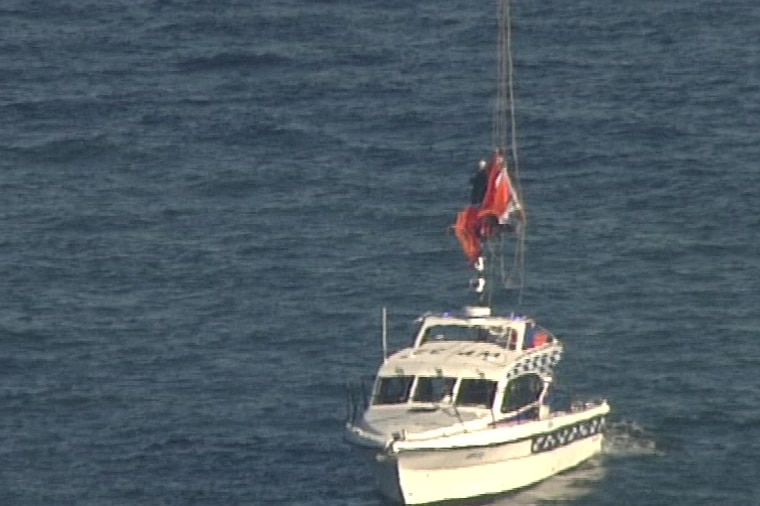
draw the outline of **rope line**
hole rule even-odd
[[[515,193],[523,208],[519,209],[520,217],[515,231],[516,237],[515,254],[512,267],[507,271],[503,255],[501,255],[501,275],[502,283],[505,288],[517,288],[518,296],[518,305],[522,303],[525,280],[525,234],[527,226],[527,216],[521,183],[516,119],[516,104],[514,84],[514,62],[512,50],[512,25],[510,0],[498,0],[498,6],[497,85],[496,105],[493,118],[493,142],[495,147],[504,153],[505,162],[510,162],[514,176]]]

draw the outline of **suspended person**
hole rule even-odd
[[[485,160],[480,160],[477,171],[475,173],[470,179],[471,186],[471,192],[470,201],[472,206],[479,207],[482,203],[486,193],[488,182],[488,175],[487,164]]]

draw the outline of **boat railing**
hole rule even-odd
[[[606,403],[606,399],[602,398],[593,398],[591,399],[582,399],[584,400],[577,399],[572,401],[570,407],[570,412],[574,413],[579,412],[598,407]]]
[[[505,425],[511,425],[534,421],[540,419],[542,403],[538,401],[531,403],[516,410],[505,414],[500,418],[494,420],[490,426],[494,428],[501,427]]]

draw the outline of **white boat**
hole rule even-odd
[[[380,493],[403,504],[420,504],[502,493],[528,486],[581,463],[601,450],[605,418],[610,409],[606,401],[575,403],[566,410],[553,411],[549,403],[554,367],[562,355],[562,342],[530,318],[492,316],[481,306],[468,308],[460,315],[427,315],[422,318],[412,346],[390,355],[379,368],[368,409],[354,414],[347,424],[346,439],[365,453],[372,467]]]
[[[352,404],[345,430],[345,440],[366,454],[381,494],[403,504],[421,504],[503,493],[526,487],[580,464],[601,451],[605,419],[611,409],[605,400],[574,402],[559,409],[552,401],[554,370],[562,355],[563,342],[528,316],[495,316],[490,309],[495,278],[500,278],[505,288],[515,288],[521,302],[525,212],[517,172],[517,150],[513,131],[514,104],[511,72],[509,0],[502,0],[499,11],[500,28],[499,97],[495,125],[496,148],[489,163],[481,162],[481,178],[474,178],[472,203],[458,214],[454,230],[476,275],[470,283],[477,302],[458,313],[428,314],[421,316],[410,346],[383,358],[364,406]],[[496,260],[510,250],[515,254],[510,270]],[[507,148],[507,130],[511,130],[512,144]]]

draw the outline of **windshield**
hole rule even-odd
[[[373,399],[373,404],[397,404],[404,403],[408,401],[411,387],[414,376],[394,376],[390,377],[381,378],[377,384]]]
[[[382,405],[403,404],[409,401],[424,403],[451,403],[454,390],[457,383],[457,378],[438,376],[433,377],[421,376],[417,378],[416,385],[413,393],[414,376],[394,376],[390,377],[381,377],[376,385],[372,403],[376,405]],[[455,406],[488,408],[492,407],[497,387],[497,381],[481,379],[463,379],[459,379],[459,385],[454,402]]]
[[[467,406],[491,408],[496,391],[497,383],[494,381],[478,379],[462,379],[459,388],[455,404],[461,406]]]
[[[430,402],[434,403],[445,402],[450,402],[454,386],[456,382],[456,378],[446,377],[418,377],[417,384],[414,395],[412,400],[418,402]]]

